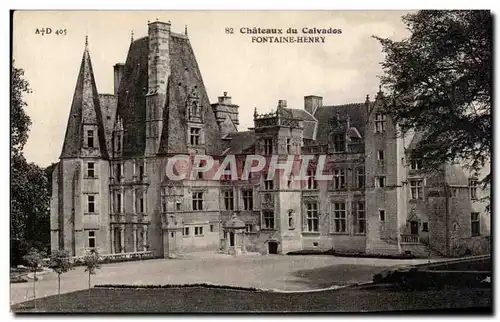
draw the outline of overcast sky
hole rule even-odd
[[[89,39],[89,48],[99,93],[113,93],[113,65],[118,62],[125,62],[133,29],[136,39],[147,35],[147,22],[156,20],[171,21],[172,32],[183,33],[186,25],[210,100],[214,103],[225,90],[231,96],[234,103],[239,105],[240,131],[253,126],[253,111],[255,106],[261,114],[276,108],[279,99],[288,100],[288,107],[303,108],[303,97],[307,95],[321,95],[327,105],[362,102],[368,93],[373,98],[378,89],[378,77],[381,73],[380,63],[383,59],[380,45],[371,35],[400,39],[408,35],[400,17],[407,12],[395,11],[222,11],[142,11],[99,11],[90,12],[76,11],[40,11],[18,12],[14,15],[13,54],[16,67],[23,68],[33,92],[25,97],[28,104],[27,111],[33,122],[24,152],[27,159],[42,166],[58,161],[61,151],[68,117],[84,46],[86,34]],[[302,28],[331,28],[343,30],[341,35],[326,35],[325,43],[295,44],[275,43],[261,44],[251,43],[251,36],[239,33],[241,27],[280,28],[297,28],[300,34]],[[44,36],[35,33],[37,28],[50,27],[53,34]],[[225,34],[225,27],[234,28],[234,34]],[[66,29],[66,35],[55,35],[56,30]]]

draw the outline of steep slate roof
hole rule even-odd
[[[124,131],[122,143],[123,145],[122,152],[123,156],[135,156],[144,154],[145,146],[145,133],[146,103],[145,96],[147,92],[148,82],[148,66],[149,40],[147,36],[134,41],[130,46],[118,92],[118,100],[117,117],[122,119]]]
[[[223,145],[224,150],[230,149],[225,154],[241,154],[249,152],[254,152],[253,150],[255,143],[255,135],[254,131],[245,131],[241,132],[230,133],[225,136],[227,140]]]
[[[414,150],[423,139],[424,137],[424,133],[420,131],[416,131],[407,149],[408,150]]]
[[[285,116],[296,118],[299,118],[306,121],[317,121],[315,117],[308,113],[306,110],[302,109],[282,108],[282,112],[283,111]]]
[[[457,164],[445,164],[445,180],[447,184],[454,185],[468,185],[468,178],[463,170],[462,166]]]
[[[317,124],[318,123],[316,118],[308,112],[306,110],[300,109],[285,108],[281,108],[281,112],[284,116],[303,120],[303,138],[308,139],[315,139],[315,135]]]
[[[368,118],[365,103],[355,103],[351,104],[334,106],[323,106],[316,109],[314,116],[318,121],[318,128],[316,136],[316,144],[328,144],[331,140],[331,120],[338,117],[339,121],[345,121],[349,116],[350,122],[350,127],[355,127],[363,137],[365,133],[365,129]]]
[[[187,133],[186,122],[186,107],[187,95],[196,87],[204,113],[204,117],[206,150],[207,154],[217,155],[221,153],[220,133],[203,81],[194,53],[188,38],[182,35],[173,34],[170,38],[170,59],[171,73],[167,85],[167,95],[161,141],[158,153],[174,153],[187,151],[186,141],[184,133]]]
[[[97,125],[97,137],[100,149],[98,154],[93,156],[99,156],[104,158],[108,157],[102,116],[98,92],[96,86],[88,47],[86,43],[77,80],[67,125],[62,151],[60,158],[77,158],[81,156],[82,148],[84,137],[83,124]]]
[[[170,65],[171,73],[167,80],[166,98],[163,115],[163,126],[158,153],[172,153],[187,152],[186,139],[186,107],[187,95],[196,86],[205,115],[205,131],[206,153],[211,154],[219,154],[221,149],[220,138],[220,132],[205,89],[199,68],[189,41],[186,36],[172,33],[170,39]],[[118,93],[118,104],[117,117],[122,118],[124,131],[123,140],[123,157],[144,155],[146,143],[146,127],[145,123],[146,115],[146,101],[145,97],[148,89],[148,67],[149,37],[143,37],[133,42],[130,47]]]

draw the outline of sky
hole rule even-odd
[[[97,88],[100,93],[113,93],[113,65],[126,60],[132,29],[136,40],[147,35],[147,21],[170,21],[172,32],[183,33],[187,24],[188,33],[211,103],[225,92],[232,97],[232,102],[239,105],[240,131],[253,126],[253,113],[255,106],[260,114],[275,110],[278,100],[286,100],[289,108],[303,108],[304,95],[321,95],[325,105],[330,105],[363,102],[368,93],[372,99],[378,90],[383,55],[379,42],[372,35],[399,40],[409,35],[400,18],[408,12],[398,11],[19,11],[14,14],[13,31],[13,56],[15,67],[23,69],[33,92],[25,96],[26,110],[32,121],[29,139],[23,151],[28,161],[44,166],[57,162],[61,151],[70,108],[87,35]],[[241,34],[240,28],[263,28],[298,29],[299,34],[292,36],[303,36],[302,28],[325,28],[342,29],[342,34],[312,35],[325,37],[324,43],[252,43],[252,36],[270,36]],[[53,33],[42,35],[35,31],[50,27]],[[234,34],[226,33],[227,28],[233,28]]]

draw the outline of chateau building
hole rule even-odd
[[[102,94],[97,91],[87,42],[84,50],[59,163],[54,170],[51,206],[51,248],[69,250],[72,256],[83,256],[89,248],[97,248],[104,254],[148,252],[158,257],[172,257],[186,252],[209,251],[236,254],[252,252],[285,254],[292,251],[316,249],[382,254],[412,253],[420,256],[477,254],[489,251],[489,219],[476,177],[468,175],[459,165],[444,165],[433,174],[421,173],[419,160],[410,159],[411,151],[421,138],[419,133],[405,137],[396,136],[397,126],[382,110],[387,102],[380,90],[371,101],[368,95],[361,103],[334,106],[324,105],[321,96],[304,96],[304,107],[288,107],[286,100],[280,100],[272,112],[265,114],[254,113],[254,128],[239,132],[238,107],[225,92],[215,104],[210,102],[187,34],[172,33],[170,23],[156,21],[148,24],[148,36],[132,41],[125,62],[114,65],[114,94]],[[169,179],[165,169],[170,158],[178,154],[210,155],[216,158],[234,154],[240,166],[247,155],[277,156],[284,161],[289,155],[300,156],[310,155],[313,160],[306,180],[296,180],[292,177],[276,176],[269,181],[265,172],[252,174],[248,180],[215,180],[203,177],[178,181]],[[318,155],[326,155],[325,172],[333,176],[331,180],[319,180],[314,176]]]

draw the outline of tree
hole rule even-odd
[[[12,245],[11,260],[11,264],[18,264],[20,259],[32,247],[45,251],[50,247],[50,197],[47,177],[44,170],[38,166],[32,163],[28,163],[22,154],[14,154],[11,159],[11,241]]]
[[[403,134],[412,129],[423,134],[411,156],[421,160],[425,170],[434,169],[446,162],[460,162],[473,173],[489,164],[491,158],[492,142],[491,94],[492,86],[492,19],[489,11],[423,11],[403,16],[403,20],[411,34],[408,38],[398,41],[377,37],[386,56],[382,64],[384,73],[380,81],[388,91],[388,106],[386,111],[399,125]],[[491,183],[491,176],[489,172],[482,180],[486,187]]]
[[[13,66],[11,82],[11,265],[19,264],[23,256],[33,247],[46,251],[50,246],[50,217],[49,213],[50,197],[47,177],[43,169],[32,163],[28,163],[24,157],[22,151],[27,139],[31,121],[25,110],[27,105],[23,98],[25,94],[31,93],[28,81],[24,79],[24,71]]]
[[[13,154],[20,153],[22,150],[27,140],[29,129],[31,122],[30,118],[26,113],[24,109],[27,105],[22,96],[32,92],[27,81],[24,78],[24,70],[19,68],[15,68],[13,63],[12,67],[11,84],[11,147]]]
[[[61,281],[61,275],[73,269],[72,261],[67,250],[56,250],[51,253],[51,255],[49,267],[53,269],[58,275],[58,294],[59,308],[61,312],[61,301],[60,297]]]
[[[92,249],[85,255],[84,259],[84,263],[86,267],[84,272],[88,272],[88,308],[90,304],[91,294],[91,275],[95,275],[96,274],[96,270],[101,268],[100,263],[101,258],[97,249]]]
[[[36,275],[37,271],[41,266],[45,254],[43,252],[39,252],[36,248],[32,248],[23,258],[25,260],[26,264],[26,265],[33,274],[33,287],[34,307],[36,311],[36,283],[37,279]]]

